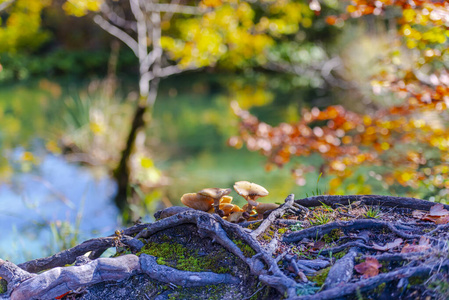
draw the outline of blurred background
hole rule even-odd
[[[320,194],[380,194],[415,197],[447,203],[449,147],[447,104],[449,100],[448,47],[449,10],[445,3],[397,1],[271,1],[205,0],[201,1],[93,0],[0,0],[0,257],[17,263],[53,254],[90,238],[107,235],[138,220],[151,223],[154,211],[179,204],[182,194],[210,187],[231,187],[235,181],[246,180],[263,185],[271,194],[261,201],[282,203],[288,194],[294,193],[297,199]],[[245,201],[233,192],[237,205]]]

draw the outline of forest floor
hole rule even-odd
[[[0,276],[2,280],[0,299],[224,299],[382,299],[394,297],[398,299],[449,299],[449,206],[411,198],[370,195],[330,196],[318,196],[295,200],[291,194],[280,207],[265,215],[265,219],[235,224],[227,222],[217,215],[185,208],[170,208],[157,213],[159,220],[150,224],[138,224],[108,237],[93,239],[49,257],[30,261],[18,266],[0,259]],[[110,247],[117,248],[117,254],[112,257],[99,257]]]

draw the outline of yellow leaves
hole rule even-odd
[[[35,159],[34,155],[30,152],[24,152],[21,157],[22,161],[30,162],[34,162],[35,160]]]
[[[416,17],[417,14],[415,10],[411,8],[409,9],[404,9],[403,12],[403,17],[405,22],[409,23],[414,21]]]
[[[240,107],[244,109],[248,109],[255,106],[262,106],[270,103],[274,100],[274,95],[262,86],[258,86],[242,85],[237,82],[231,85],[231,93],[232,93],[231,97],[236,100]]]
[[[28,51],[37,47],[48,38],[48,33],[40,31],[41,19],[41,10],[51,2],[48,0],[39,1],[27,0],[16,0],[8,9],[9,15],[5,22],[6,26],[0,27],[0,52],[14,52],[18,50],[24,50]]]
[[[214,8],[219,6],[222,5],[222,1],[220,0],[203,0],[200,2],[200,6],[209,7],[210,7]]]
[[[67,14],[73,15],[77,17],[80,17],[85,15],[90,11],[91,11],[95,12],[100,10],[100,7],[103,2],[103,0],[67,0],[63,5],[63,9],[65,10]]]
[[[258,33],[255,29],[255,25],[253,21],[254,16],[254,12],[251,6],[247,2],[243,2],[235,5],[224,4],[216,7],[215,10],[206,13],[198,18],[193,18],[182,20],[178,20],[176,24],[180,32],[180,36],[176,39],[165,36],[161,39],[162,47],[167,50],[173,59],[179,61],[180,65],[186,67],[190,65],[200,66],[214,65],[220,60],[226,61],[226,66],[231,67],[244,65],[253,58],[259,63],[265,63],[265,49],[273,43],[272,38],[263,33]]]

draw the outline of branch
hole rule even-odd
[[[9,0],[0,4],[0,11],[1,11],[5,9],[15,1],[16,0]]]
[[[101,6],[101,12],[113,23],[119,27],[124,28],[130,29],[136,32],[137,28],[137,23],[134,21],[130,21],[123,18],[113,11],[109,6],[104,3]]]
[[[167,77],[172,75],[181,73],[185,71],[201,69],[198,67],[193,65],[183,68],[182,68],[178,65],[172,65],[174,66],[170,66],[162,68],[155,74],[155,76],[160,78]]]
[[[103,29],[123,42],[132,50],[137,57],[138,57],[139,53],[138,50],[139,48],[137,42],[129,35],[121,29],[114,25],[110,23],[101,16],[97,14],[94,18],[94,22],[96,23]]]
[[[207,11],[199,8],[195,6],[190,6],[174,4],[162,3],[149,3],[145,5],[145,7],[147,12],[153,12],[162,13],[160,12],[169,13],[175,13],[193,15],[200,15]]]

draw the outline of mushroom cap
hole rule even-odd
[[[234,204],[228,203],[220,203],[219,208],[221,210],[223,210],[225,216],[227,216],[234,212],[239,212],[243,210],[238,206]],[[207,212],[212,213],[216,212],[215,211],[213,207]]]
[[[245,220],[242,215],[243,215],[243,212],[233,212],[228,216],[226,220],[229,222],[236,223],[240,221],[244,221]]]
[[[228,203],[229,204],[232,202],[233,198],[232,196],[223,196],[220,201],[220,204]]]
[[[220,209],[222,209],[223,210],[225,215],[228,215],[234,212],[238,212],[242,211],[240,207],[236,205],[227,203],[225,203],[220,205]]]
[[[279,205],[274,203],[261,203],[254,208],[257,212],[258,214],[263,215],[266,211],[273,210],[279,207]]]
[[[228,188],[229,189],[215,188],[207,188],[198,192],[198,194],[203,195],[201,196],[209,197],[213,199],[219,199],[226,195],[230,194],[232,190]]]
[[[248,197],[249,198],[253,200],[257,199],[259,197],[263,197],[268,195],[269,193],[265,188],[255,183],[253,183],[246,181],[238,181],[233,186],[236,192],[243,197],[248,201]],[[253,205],[252,203],[249,204]]]
[[[197,193],[186,193],[188,194],[184,194],[181,198],[181,202],[188,207],[207,212],[208,210],[212,208],[213,203],[213,199],[204,196]]]

